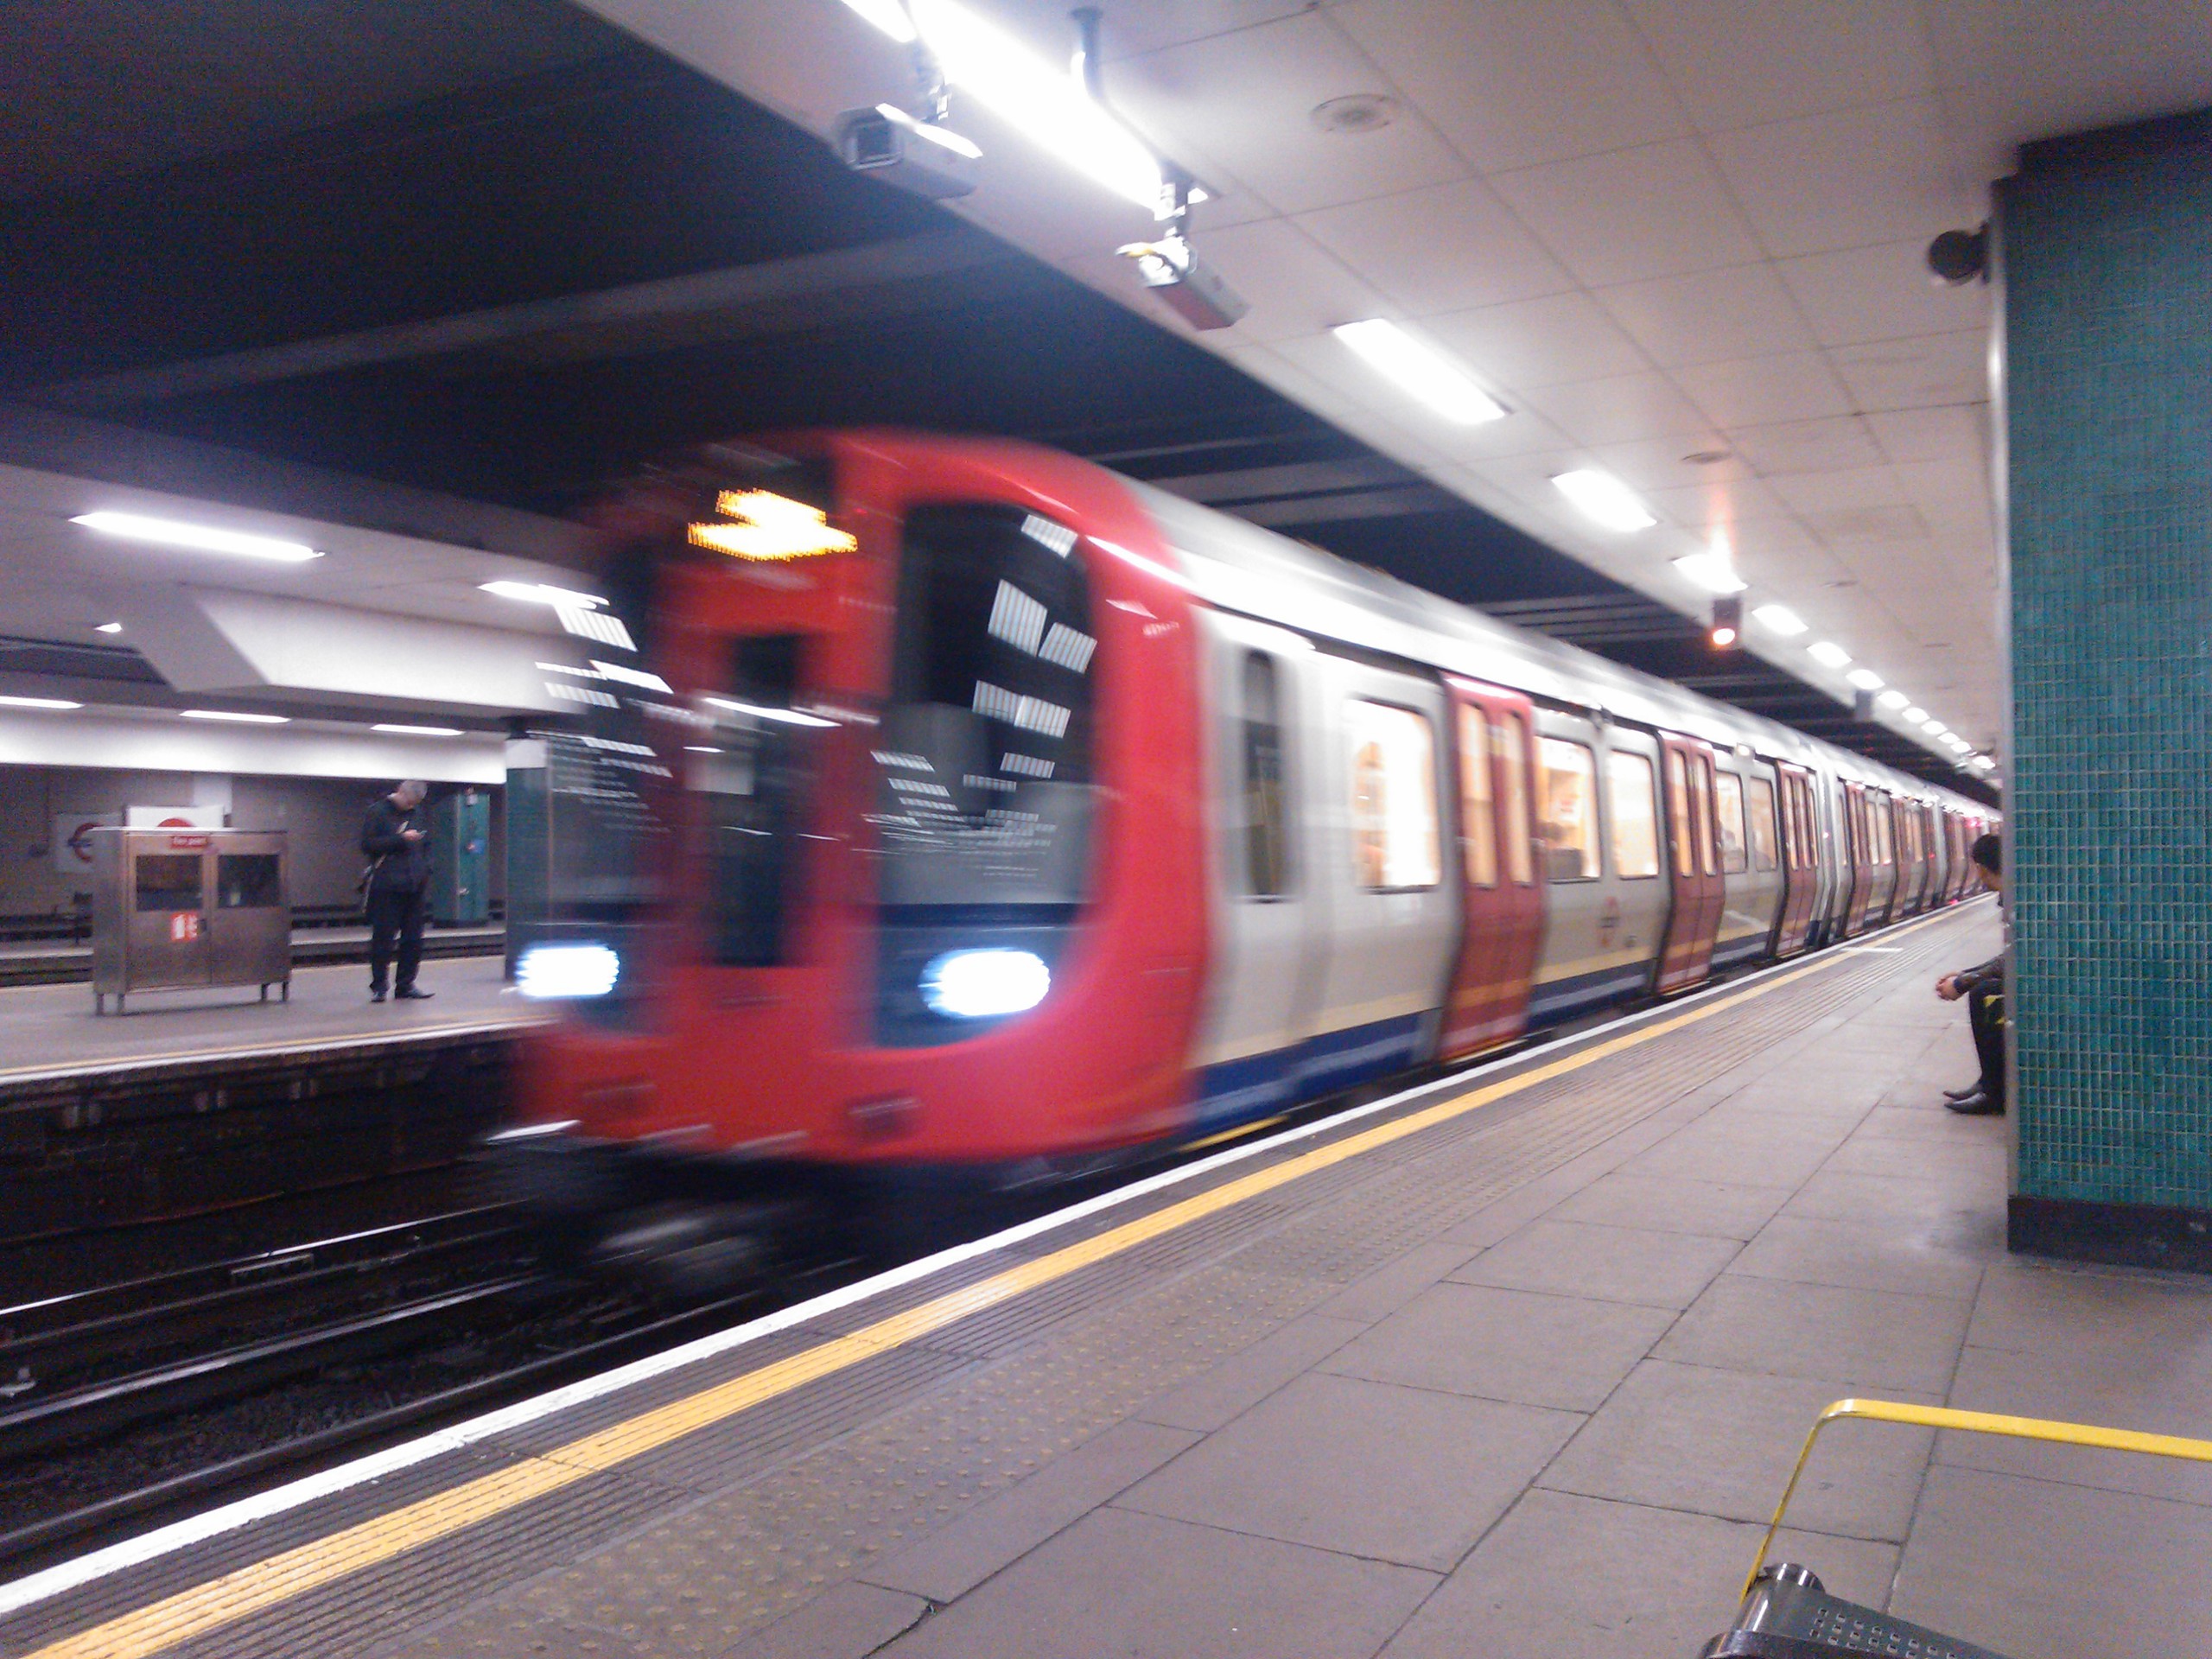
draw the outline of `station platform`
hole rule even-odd
[[[90,944],[54,940],[0,941],[0,987],[86,982],[91,978],[92,952]],[[294,927],[291,936],[291,959],[296,968],[343,963],[367,963],[370,931],[365,925]],[[505,925],[431,927],[424,935],[425,961],[459,957],[502,956],[505,949]]]
[[[42,1659],[275,1654],[822,1659],[1114,1656],[1325,1659],[1675,1659],[1722,1629],[1804,1432],[1827,1402],[1854,1393],[2202,1435],[2212,1427],[2212,1284],[2124,1271],[2056,1269],[2004,1252],[2005,1123],[1948,1115],[1938,1091],[1972,1072],[1963,1015],[1930,994],[1937,974],[1992,954],[1998,917],[1982,902],[1249,1145],[741,1328],[0,1586],[0,1652]],[[1778,1553],[1813,1566],[1838,1593],[2026,1659],[2163,1652],[2212,1651],[2200,1564],[2212,1556],[2212,1479],[2107,1453],[1991,1445],[1853,1422],[1823,1437]]]

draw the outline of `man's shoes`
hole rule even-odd
[[[1978,1081],[1958,1089],[1943,1090],[1944,1097],[1948,1102],[1962,1102],[1984,1092],[1982,1084]]]
[[[372,987],[370,993],[370,1002],[374,1003],[383,1003],[386,999],[386,993],[383,988]]]
[[[435,994],[410,986],[397,989],[393,993],[394,1000],[429,1000]]]
[[[1947,1100],[1948,1109],[1962,1116],[2003,1116],[2005,1109],[2003,1100],[1991,1097],[1985,1090],[1977,1090],[1962,1099]]]

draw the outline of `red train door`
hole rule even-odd
[[[1849,894],[1841,933],[1847,938],[1865,931],[1872,895],[1873,873],[1872,825],[1866,789],[1860,783],[1844,783],[1844,856],[1849,873]]]
[[[1439,1054],[1447,1059],[1463,1058],[1517,1037],[1526,1027],[1531,982],[1542,928],[1542,894],[1534,858],[1532,703],[1521,693],[1447,676],[1454,713],[1465,914],[1463,939],[1449,988]]]
[[[1673,884],[1669,915],[1654,986],[1657,994],[1669,994],[1698,985],[1707,976],[1723,906],[1723,882],[1717,857],[1713,751],[1703,741],[1662,732],[1659,736],[1662,754]]]
[[[1777,957],[1789,956],[1804,950],[1809,937],[1818,875],[1810,811],[1811,784],[1809,773],[1803,768],[1777,761],[1783,844],[1783,899],[1778,912],[1771,952]]]

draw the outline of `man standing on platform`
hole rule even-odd
[[[372,860],[365,889],[370,928],[371,1001],[383,1002],[397,943],[397,973],[391,994],[395,1000],[425,1000],[433,995],[416,987],[430,874],[428,825],[419,810],[428,791],[422,780],[407,780],[371,804],[361,835],[360,849]]]
[[[2006,1087],[2005,1035],[2005,959],[2001,953],[1980,966],[1944,976],[1937,982],[1936,994],[1946,1001],[1967,1000],[1970,1027],[1981,1068],[1980,1078],[1969,1088],[1945,1092],[1948,1109],[1964,1115],[2001,1115],[2005,1111]],[[2003,896],[2001,837],[1993,832],[1976,838],[1968,855],[1984,887]]]

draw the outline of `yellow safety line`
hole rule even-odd
[[[22,1659],[141,1659],[464,1529],[873,1357],[1244,1201],[1732,1009],[1848,959],[1832,953],[1789,972],[1257,1171],[812,1348],[439,1493],[281,1553],[37,1649]],[[1903,925],[1903,931],[1942,918],[1940,912]]]
[[[2212,1441],[2065,1421],[1870,1399],[1847,1398],[1831,1403],[1819,1415],[1806,1439],[1745,1581],[1744,1595],[1751,1594],[1821,1431],[1832,1421],[1854,1419],[1974,1433],[2212,1463]]]

